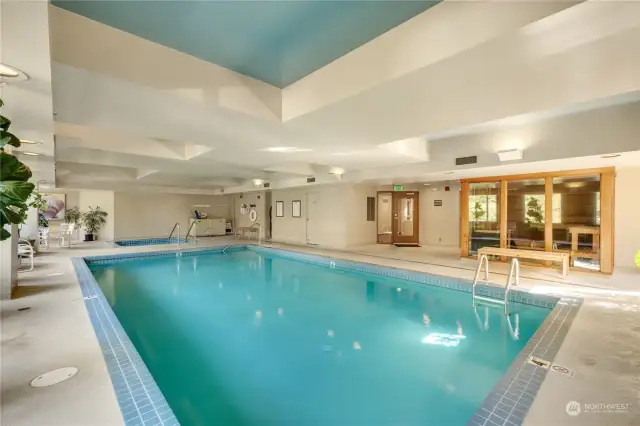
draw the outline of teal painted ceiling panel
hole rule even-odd
[[[84,0],[51,0],[54,5],[91,19],[279,87],[284,87],[304,77],[433,6],[440,1],[375,0],[371,1],[347,0],[312,0],[288,1],[265,0],[255,1],[231,0],[180,0],[166,1],[144,0]]]

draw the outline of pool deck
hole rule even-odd
[[[1,302],[1,363],[0,424],[14,425],[120,425],[123,420],[103,357],[89,318],[71,261],[72,257],[90,256],[176,249],[176,245],[161,245],[113,248],[103,242],[75,243],[71,248],[52,249],[37,255],[35,271],[19,273],[19,286],[13,300]],[[572,377],[554,372],[548,373],[523,424],[527,426],[548,425],[640,425],[640,344],[640,273],[635,270],[619,270],[612,276],[572,272],[565,279],[554,270],[522,266],[520,287],[532,292],[582,298],[584,302],[553,362],[573,370]],[[363,246],[341,251],[273,244],[273,247],[416,271],[468,279],[472,278],[476,261],[458,258],[454,249],[412,248],[397,249],[384,246]],[[64,366],[76,366],[80,372],[70,380],[47,388],[31,388],[28,382],[44,372]],[[491,263],[490,283],[504,285],[508,264]],[[228,244],[231,240],[224,238],[202,238],[196,245],[202,247]],[[580,403],[582,412],[572,416],[567,414],[566,407],[571,400]]]

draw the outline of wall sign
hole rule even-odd
[[[284,202],[282,201],[276,201],[276,217],[284,217]]]
[[[394,185],[394,191],[403,191],[403,185]]]
[[[437,207],[444,205],[442,203],[442,200],[434,200],[434,206],[438,206]]]

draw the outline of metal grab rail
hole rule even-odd
[[[176,222],[173,227],[169,235],[168,239],[170,240],[174,233],[176,229],[177,226],[178,230],[178,236],[179,234],[179,222]]]
[[[262,238],[261,233],[262,235],[262,229],[260,224],[258,223],[254,223],[248,228],[252,228],[256,226],[258,227],[258,245],[261,245]],[[221,253],[225,253],[225,252],[230,246],[235,244],[238,240],[244,236],[244,234],[240,234],[242,235],[237,235],[235,239],[229,244],[224,247],[221,252]]]
[[[485,273],[484,275],[485,281],[488,281],[489,267],[487,255],[482,254],[480,256],[476,270],[472,287],[472,302],[474,309],[476,306],[476,300],[479,300],[492,303],[503,304],[504,306],[505,315],[509,315],[508,300],[509,302],[509,293],[515,273],[515,282],[513,285],[519,285],[519,262],[517,258],[512,259],[506,284],[504,296],[504,300],[483,296],[476,295],[476,287],[483,264],[485,265]]]
[[[196,221],[193,221],[188,229],[187,234],[186,232],[186,237],[187,243],[191,231],[193,227],[196,223]],[[198,232],[194,232],[193,239],[193,243],[196,244],[196,233]]]

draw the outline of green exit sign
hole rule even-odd
[[[394,191],[403,191],[403,185],[394,185]]]

